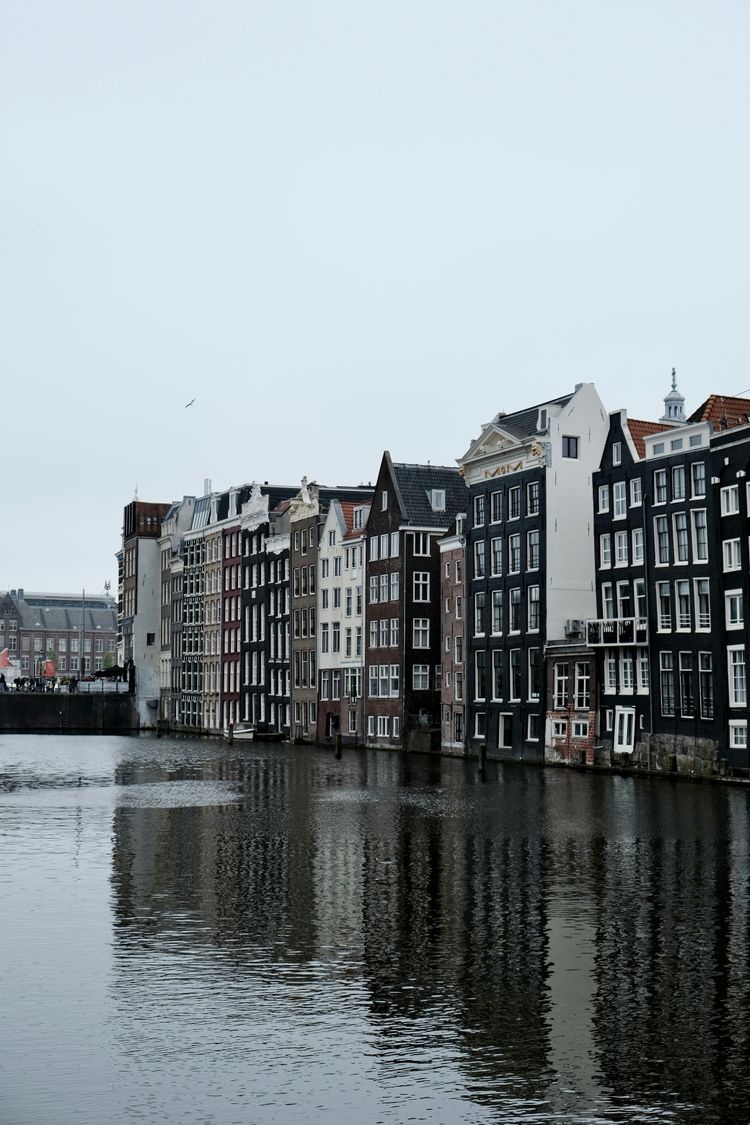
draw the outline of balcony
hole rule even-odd
[[[620,619],[600,619],[587,621],[587,642],[589,646],[611,647],[618,646],[646,645],[648,641],[648,624],[646,618],[622,618]]]

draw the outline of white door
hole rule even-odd
[[[631,708],[622,708],[618,707],[615,711],[615,732],[614,747],[615,751],[632,753],[634,748],[635,720],[635,710]]]

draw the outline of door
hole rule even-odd
[[[634,748],[635,720],[635,708],[622,708],[618,707],[615,711],[615,728],[614,751],[632,753]]]

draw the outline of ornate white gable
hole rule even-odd
[[[506,431],[496,423],[488,423],[459,462],[460,470],[468,486],[489,478],[503,476],[545,464],[546,456],[546,443],[535,437],[522,440]]]

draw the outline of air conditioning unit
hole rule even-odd
[[[585,621],[581,619],[568,619],[565,623],[565,635],[569,637],[583,635],[585,628]]]

